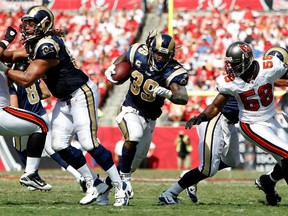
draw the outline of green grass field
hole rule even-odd
[[[231,216],[236,215],[286,215],[288,203],[288,192],[286,184],[284,181],[279,182],[277,186],[278,191],[282,196],[282,200],[279,206],[273,207],[263,205],[264,194],[254,186],[254,180],[262,174],[261,172],[235,170],[231,171],[222,171],[212,178],[202,182],[198,186],[198,203],[194,204],[187,197],[185,192],[180,194],[181,204],[169,206],[162,206],[158,204],[158,197],[160,193],[171,185],[178,179],[179,171],[163,170],[144,170],[140,169],[135,172],[133,176],[134,199],[131,200],[129,206],[123,207],[113,207],[114,198],[114,190],[110,194],[110,206],[98,206],[94,204],[83,206],[78,204],[79,200],[84,196],[78,184],[69,173],[58,170],[41,170],[40,173],[45,180],[54,186],[50,192],[33,191],[29,191],[24,187],[19,184],[18,180],[23,172],[0,172],[0,215],[6,216],[11,215],[48,215],[53,216],[76,215],[80,216],[93,215],[123,215],[127,216],[144,215],[156,216],[169,215],[227,215]],[[102,176],[105,176],[104,171],[94,170]]]

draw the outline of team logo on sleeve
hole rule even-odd
[[[46,55],[53,52],[53,46],[51,47],[47,45],[45,45],[41,48],[43,49],[41,50],[44,55]]]
[[[179,83],[184,86],[185,85],[187,85],[188,81],[188,75],[185,74],[182,79],[181,79]]]

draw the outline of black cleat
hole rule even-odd
[[[48,184],[43,180],[41,178],[38,173],[39,172],[35,172],[35,173],[28,174],[24,173],[20,178],[19,180],[20,184],[25,186],[29,188],[35,188],[37,190],[50,191],[52,188],[53,187],[49,184]]]
[[[275,185],[272,185],[267,182],[265,178],[270,177],[266,175],[263,175],[259,177],[261,178],[255,180],[255,184],[259,190],[261,190],[265,193],[266,197],[266,205],[276,206],[279,203],[277,202],[281,202],[282,198],[281,197],[277,192],[275,188]]]

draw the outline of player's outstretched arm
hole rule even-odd
[[[176,83],[172,83],[170,86],[170,90],[161,86],[157,86],[152,90],[153,92],[154,97],[157,95],[161,97],[164,97],[168,99],[172,102],[176,104],[184,105],[187,104],[188,100],[188,95],[185,87],[183,86],[181,86]]]
[[[186,129],[189,129],[193,127],[193,125],[198,125],[202,122],[211,120],[213,118],[220,113],[223,107],[227,101],[229,97],[229,95],[227,95],[219,93],[215,98],[211,104],[207,106],[203,112],[197,116],[192,117],[190,120],[188,120],[185,126]]]

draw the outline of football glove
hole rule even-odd
[[[20,60],[16,60],[18,61],[14,63],[13,66],[12,68],[11,66],[11,69],[16,70],[24,71],[28,68],[29,64],[28,59],[26,58],[21,58]]]
[[[190,120],[188,120],[185,126],[185,129],[189,129],[193,127],[193,125],[198,125],[203,122],[208,120],[208,119],[205,113],[201,113],[200,115],[192,117]]]
[[[17,32],[13,27],[9,26],[6,31],[4,41],[3,39],[0,43],[0,47],[1,47],[5,50],[12,41],[13,41],[17,34]]]
[[[167,98],[168,99],[170,99],[172,97],[172,93],[171,90],[169,90],[163,87],[159,86],[158,86],[154,88],[153,91],[153,96],[155,97],[156,95]]]
[[[105,72],[105,77],[106,75],[107,80],[114,84],[116,84],[119,82],[114,80],[113,81],[112,75],[115,74],[116,74],[115,69],[116,65],[113,64],[107,68]]]

